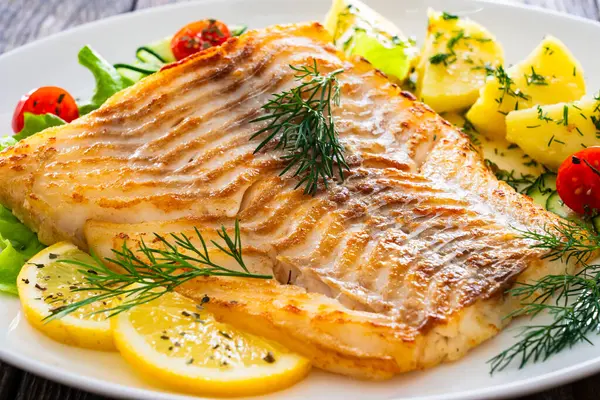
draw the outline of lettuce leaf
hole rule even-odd
[[[19,273],[26,260],[25,256],[21,254],[15,249],[10,241],[3,239],[0,235],[0,291],[15,295],[18,294],[16,285],[16,281]]]
[[[67,123],[64,120],[57,116],[49,113],[40,115],[24,112],[24,127],[19,133],[14,135],[13,138],[17,141],[21,140],[46,129],[46,128],[63,125]]]
[[[39,242],[37,235],[20,222],[12,213],[10,210],[0,205],[0,290],[12,294],[17,294],[16,287],[16,279],[24,263],[37,253],[42,250],[45,246]]]
[[[13,145],[17,143],[17,139],[16,141],[13,136],[7,136],[3,137],[0,137],[0,151],[4,150],[4,149]]]
[[[80,51],[78,55],[79,63],[83,66],[90,70],[94,77],[96,82],[96,87],[93,95],[89,102],[79,106],[80,115],[84,115],[98,108],[109,98],[116,93],[133,84],[131,80],[121,75],[114,66],[109,63],[96,52],[88,46],[84,46]]]

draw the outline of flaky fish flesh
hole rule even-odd
[[[67,125],[46,130],[0,153],[0,202],[11,208],[47,245],[64,239],[108,257],[110,249],[145,238],[151,241],[152,233],[191,232],[194,226],[208,235],[222,224],[231,228],[237,218],[240,222],[245,255],[252,270],[273,274],[274,280],[211,277],[194,280],[179,290],[191,298],[211,297],[207,306],[223,320],[277,341],[310,358],[316,367],[356,377],[380,379],[462,357],[468,350],[498,333],[508,321],[503,318],[518,304],[503,291],[517,282],[572,268],[543,258],[544,253],[519,236],[519,229],[541,229],[557,219],[490,173],[466,136],[362,59],[349,59],[335,49],[325,29],[317,23],[269,27],[249,33],[174,64],[114,96],[98,110]],[[279,174],[285,163],[273,145],[253,154],[261,138],[249,139],[263,124],[251,121],[264,113],[262,107],[273,95],[296,85],[291,65],[311,65],[315,59],[322,74],[340,69],[341,105],[332,109],[349,168],[345,180],[334,179],[313,197],[296,188],[298,178]]]

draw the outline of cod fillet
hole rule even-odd
[[[208,306],[220,319],[277,341],[311,359],[315,367],[359,378],[382,379],[410,370],[425,368],[463,356],[468,350],[497,334],[508,321],[503,318],[519,304],[503,292],[516,282],[570,270],[574,267],[543,259],[544,253],[519,236],[518,229],[542,229],[558,219],[493,176],[466,136],[362,59],[347,58],[331,45],[331,39],[321,24],[311,23],[258,29],[174,64],[114,96],[103,107],[67,125],[45,130],[0,153],[0,199],[48,245],[65,239],[105,257],[124,242],[152,241],[153,233],[192,233],[195,226],[210,238],[216,228],[240,222],[245,259],[252,270],[272,274],[273,280],[210,277],[194,280],[178,290],[195,300],[210,295]],[[311,65],[315,59],[322,75],[340,68],[341,105],[332,110],[350,169],[344,180],[334,179],[314,196],[304,194],[295,177],[279,174],[285,164],[273,146],[253,154],[261,138],[249,139],[263,124],[250,121],[264,114],[261,108],[274,94],[297,85],[291,66]]]

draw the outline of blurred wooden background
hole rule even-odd
[[[176,2],[178,0],[0,0],[0,54],[39,38],[82,24],[114,15]],[[108,400],[103,397],[67,387],[41,378],[0,362],[0,400]],[[600,374],[578,382],[534,395],[524,397],[518,400],[600,400]],[[535,5],[600,21],[600,0],[518,0],[522,3]]]

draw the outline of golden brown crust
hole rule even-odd
[[[111,98],[102,108],[68,125],[47,130],[20,143],[0,155],[0,201],[10,207],[48,243],[67,238],[104,256],[124,240],[135,241],[154,232],[190,232],[194,225],[207,232],[223,224],[231,227],[235,217],[241,221],[243,241],[256,268],[272,272],[279,281],[293,286],[247,281],[207,280],[185,290],[187,295],[213,291],[215,313],[249,325],[256,320],[262,334],[275,336],[285,344],[304,353],[323,368],[355,376],[382,378],[402,371],[425,367],[457,356],[496,333],[504,324],[489,309],[505,310],[501,292],[523,273],[533,270],[543,273],[548,264],[541,261],[542,251],[532,250],[513,228],[541,228],[556,218],[493,177],[465,136],[361,59],[349,60],[334,50],[324,29],[318,24],[275,26],[252,32],[164,69]],[[351,167],[344,182],[333,181],[315,197],[304,195],[291,176],[278,176],[283,164],[274,149],[253,154],[260,139],[249,139],[262,125],[249,122],[261,113],[260,107],[274,94],[295,84],[289,64],[309,64],[315,58],[322,73],[343,67],[340,77],[342,104],[334,110],[337,127]],[[231,287],[245,295],[234,308],[227,296]],[[268,296],[279,296],[279,305],[268,308]]]

